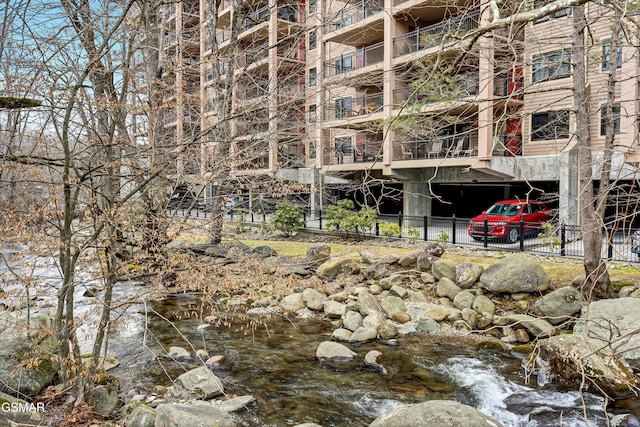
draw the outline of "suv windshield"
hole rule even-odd
[[[489,208],[486,212],[487,215],[516,216],[520,210],[521,205],[504,204],[495,204]]]

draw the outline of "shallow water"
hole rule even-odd
[[[397,339],[396,345],[378,342],[350,346],[358,355],[357,359],[348,363],[320,362],[314,356],[319,343],[329,339],[334,326],[324,321],[291,321],[275,316],[265,325],[247,326],[246,319],[232,326],[209,327],[205,330],[197,329],[202,323],[198,318],[185,318],[185,314],[200,312],[198,298],[194,295],[181,295],[151,305],[158,313],[148,315],[147,342],[150,348],[141,359],[125,361],[123,370],[138,366],[143,375],[131,378],[131,392],[150,392],[156,384],[171,385],[166,373],[173,377],[198,364],[182,365],[162,358],[163,351],[174,345],[193,349],[206,349],[210,355],[225,355],[227,362],[213,370],[222,379],[228,395],[253,395],[258,402],[239,415],[239,424],[246,427],[269,426],[289,426],[307,422],[314,422],[324,426],[367,426],[386,410],[403,403],[414,403],[435,399],[455,400],[473,406],[502,422],[505,427],[526,427],[559,426],[570,427],[607,425],[603,398],[585,394],[588,423],[584,421],[581,396],[575,392],[560,392],[549,387],[539,388],[535,382],[527,384],[519,360],[501,351],[485,349],[423,334],[417,334]],[[364,355],[371,350],[380,350],[387,375],[368,369],[364,364]],[[152,360],[156,355],[163,364],[162,370]],[[177,334],[176,325],[183,336]]]

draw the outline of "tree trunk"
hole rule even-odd
[[[573,9],[574,32],[573,37],[573,64],[574,102],[576,121],[576,133],[578,156],[579,201],[581,217],[581,229],[583,238],[585,279],[581,291],[586,300],[590,301],[612,297],[614,294],[611,288],[609,275],[604,261],[601,256],[602,250],[603,229],[602,224],[598,217],[594,204],[593,165],[589,135],[589,122],[588,99],[586,79],[585,48],[585,38],[586,20],[584,12],[584,6],[579,6]]]

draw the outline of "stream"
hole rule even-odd
[[[378,341],[348,346],[359,355],[354,361],[346,363],[320,362],[314,354],[320,342],[329,340],[334,327],[329,321],[309,320],[291,320],[275,315],[266,322],[252,322],[229,313],[220,325],[203,327],[203,317],[211,313],[208,307],[203,307],[197,294],[189,293],[160,298],[144,286],[131,283],[118,283],[113,297],[118,301],[134,300],[113,311],[117,322],[114,335],[109,341],[109,351],[121,364],[110,372],[120,379],[125,402],[137,394],[151,395],[157,385],[171,386],[171,379],[190,369],[201,366],[202,361],[178,362],[166,358],[165,354],[170,346],[184,347],[194,354],[197,349],[205,349],[210,356],[223,355],[224,362],[211,368],[223,382],[226,395],[253,395],[257,402],[237,414],[238,425],[246,427],[292,426],[311,421],[326,427],[365,427],[381,414],[396,405],[436,399],[455,400],[475,407],[509,427],[556,427],[609,426],[608,418],[617,413],[631,413],[640,419],[640,399],[621,400],[605,412],[605,400],[599,396],[555,389],[552,384],[525,377],[518,358],[496,349],[483,349],[460,340],[424,334],[414,334],[386,342]],[[53,308],[60,277],[53,258],[35,257],[5,248],[2,253],[5,261],[20,261],[12,267],[16,273],[29,275],[31,281],[29,296],[36,304],[32,312]],[[95,316],[95,298],[86,295],[87,288],[99,287],[99,280],[88,271],[78,277],[81,286],[76,288],[77,316],[90,319]],[[4,280],[2,303],[9,306],[27,298],[23,283]],[[362,360],[369,350],[380,350],[387,374],[368,369]],[[80,342],[84,350],[90,349],[93,322],[87,320],[80,329]],[[0,262],[0,275],[6,280],[7,264]]]

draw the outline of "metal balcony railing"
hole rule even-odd
[[[393,159],[397,161],[400,160],[411,160],[430,159],[452,157],[460,157],[475,156],[477,153],[477,132],[467,132],[453,135],[447,135],[431,137],[419,137],[408,139],[402,139],[393,142]]]
[[[242,20],[239,27],[239,34],[254,27],[268,20],[270,14],[270,10],[269,6],[264,6],[246,15]]]
[[[384,42],[380,42],[372,45],[360,48],[354,52],[348,54],[344,54],[333,58],[325,62],[324,67],[326,71],[326,76],[329,77],[345,73],[372,65],[377,64],[382,62],[384,58]]]
[[[429,104],[457,100],[478,95],[479,84],[478,79],[479,76],[477,72],[466,72],[453,77],[457,84],[453,84],[448,87],[438,87],[435,91],[424,92],[408,87],[393,90],[393,96],[394,110],[405,105],[411,105],[420,102]]]
[[[428,26],[423,27],[401,36],[394,38],[393,44],[394,50],[394,57],[397,57],[433,47],[438,46],[444,41],[449,39],[454,40],[458,37],[462,37],[470,30],[478,27],[479,12],[475,12],[471,14],[460,15]]]
[[[352,6],[347,7],[339,11],[333,21],[334,30],[337,30],[363,20],[380,12],[384,9],[383,1],[379,0],[362,0]]]
[[[381,162],[383,158],[382,155],[382,141],[370,141],[360,142],[356,141],[346,145],[333,146],[325,150],[329,153],[329,163],[332,165],[336,165],[358,163],[366,163]]]
[[[336,119],[343,119],[381,112],[384,104],[383,93],[378,93],[351,97],[347,97],[334,99],[326,108],[325,113],[325,118],[329,120]]]

